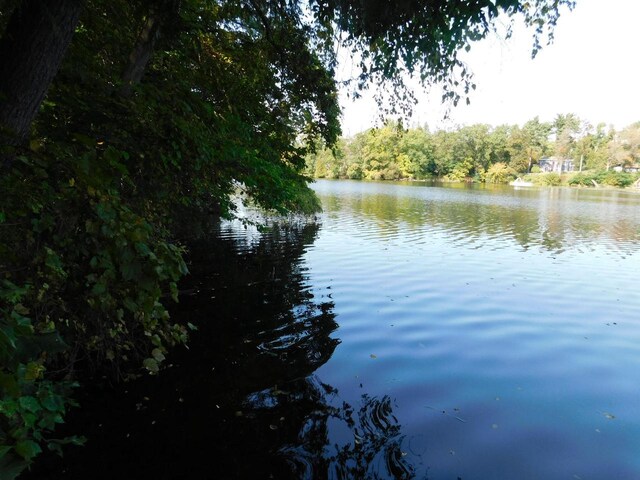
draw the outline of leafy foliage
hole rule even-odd
[[[400,123],[387,122],[383,127],[369,130],[341,140],[337,149],[317,147],[317,151],[307,157],[307,173],[317,178],[349,178],[383,180],[388,179],[439,179],[457,182],[467,181],[497,183],[506,183],[520,174],[541,173],[538,161],[554,152],[563,153],[554,160],[573,159],[574,168],[599,171],[593,179],[599,184],[629,186],[632,182],[623,179],[625,175],[616,175],[611,166],[618,170],[638,168],[640,129],[635,123],[617,133],[613,130],[606,131],[602,123],[595,129],[572,114],[558,115],[554,123],[541,122],[537,117],[522,125],[502,125],[495,127],[483,124],[470,125],[451,130],[430,131],[426,128],[404,129]],[[554,175],[537,178],[537,184],[558,185],[562,181]],[[592,186],[591,177],[576,175],[570,183]],[[565,133],[561,138],[553,138],[559,128]],[[564,126],[553,126],[562,120]]]
[[[546,173],[542,173],[539,175],[532,178],[535,184],[547,186],[559,186],[562,182],[562,178],[560,174],[555,172],[550,172]]]
[[[473,43],[484,38],[492,31],[499,15],[508,20],[520,15],[527,26],[535,28],[532,57],[541,49],[545,36],[550,43],[553,39],[553,29],[559,18],[562,7],[574,8],[575,2],[571,0],[540,0],[529,2],[514,0],[485,0],[470,2],[437,0],[426,3],[416,0],[389,2],[385,0],[370,0],[366,2],[351,0],[314,0],[309,4],[326,32],[323,38],[330,34],[344,32],[343,42],[359,65],[359,72],[351,82],[359,89],[365,88],[368,83],[385,84],[388,97],[392,100],[388,113],[410,111],[414,96],[401,78],[404,71],[414,75],[424,84],[439,83],[443,89],[443,99],[456,105],[463,97],[469,102],[468,94],[476,88],[472,74],[458,54],[463,50],[469,50]],[[382,88],[378,93],[379,104],[383,105],[384,91]]]
[[[492,165],[489,168],[486,174],[486,181],[489,183],[507,183],[512,180],[516,177],[516,172],[511,168],[507,165],[501,162],[499,162]]]
[[[632,185],[640,176],[640,175],[625,172],[605,171],[589,171],[587,172],[579,172],[574,174],[569,178],[568,183],[575,186],[585,186],[590,187],[594,186],[594,181],[596,185],[603,185],[615,187],[627,187]]]

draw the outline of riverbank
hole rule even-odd
[[[546,186],[561,186],[596,189],[609,188],[635,190],[640,191],[640,173],[621,172],[601,170],[590,170],[592,171],[558,173],[554,172],[541,172],[524,174],[520,177],[513,174],[502,177],[497,181],[488,181],[485,176],[466,177],[462,179],[457,178],[432,176],[421,178],[394,178],[388,179],[382,178],[362,179],[340,178],[325,178],[329,180],[355,180],[419,182],[430,182],[442,184],[509,184],[518,178],[535,186],[541,187]]]

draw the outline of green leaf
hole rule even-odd
[[[159,363],[160,363],[165,360],[165,357],[161,350],[158,348],[156,348],[152,350],[152,357]]]
[[[32,459],[40,453],[43,452],[41,448],[36,442],[29,440],[22,440],[17,443],[15,449],[18,454],[28,461]]]
[[[27,466],[27,462],[26,462],[20,458],[19,460],[15,455],[9,454],[4,457],[0,457],[0,471],[2,480],[15,480],[20,474]]]
[[[158,363],[155,359],[151,358],[148,358],[143,361],[143,365],[150,373],[154,374],[159,372],[159,368]]]
[[[19,398],[18,402],[21,408],[34,413],[41,411],[42,407],[36,398],[31,396],[24,396]]]
[[[45,369],[41,364],[35,362],[31,362],[27,364],[24,378],[28,381],[32,381],[37,379],[41,376]]]
[[[48,410],[52,412],[58,412],[64,410],[64,403],[62,397],[58,395],[51,393],[41,398],[40,402],[43,407]]]
[[[10,451],[12,447],[10,446],[5,445],[1,445],[0,448],[0,459],[1,459]]]
[[[13,397],[17,397],[20,393],[20,389],[15,376],[10,374],[0,373],[0,389],[5,390],[5,399],[7,394]]]

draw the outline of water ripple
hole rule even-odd
[[[394,415],[418,449],[424,449],[432,478],[593,478],[635,479],[640,469],[636,446],[640,444],[640,306],[640,195],[619,191],[580,191],[565,189],[536,189],[524,192],[507,189],[459,189],[356,182],[319,182],[315,187],[325,206],[321,234],[305,256],[315,297],[331,292],[342,343],[319,373],[346,397],[365,391],[395,399]],[[425,412],[426,405],[438,405],[448,412],[458,408],[466,424]],[[398,458],[396,452],[385,457],[388,471]],[[598,412],[613,412],[613,420]],[[384,420],[375,425],[384,429]]]

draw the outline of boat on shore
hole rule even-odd
[[[535,185],[531,182],[523,180],[520,176],[513,181],[509,183],[509,185],[519,187],[531,187]]]

